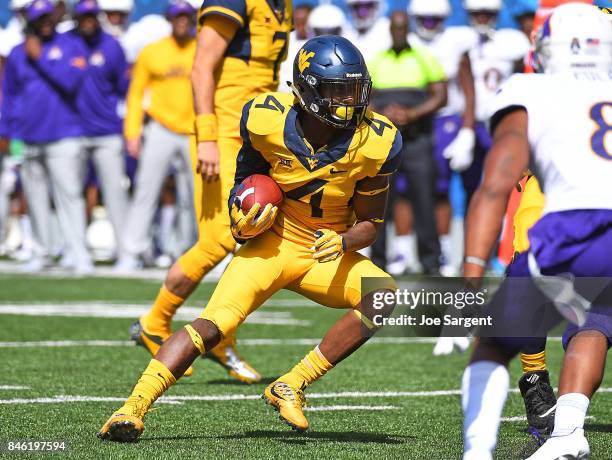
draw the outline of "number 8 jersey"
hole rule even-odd
[[[238,30],[229,45],[221,65],[216,72],[215,112],[219,120],[219,137],[238,137],[239,121],[244,102],[264,92],[275,91],[278,87],[278,72],[280,64],[286,58],[289,36],[292,26],[292,7],[291,0],[204,0],[198,14],[198,31],[207,18],[218,14],[238,24]]]
[[[544,214],[552,212],[580,209],[612,209],[612,73],[584,72],[560,73],[558,74],[522,74],[513,76],[502,86],[491,108],[491,128],[495,127],[496,122],[506,113],[518,107],[526,110],[528,114],[528,134],[531,151],[531,169],[537,176],[545,196]]]
[[[344,232],[356,222],[351,203],[353,195],[358,192],[358,182],[364,178],[392,174],[398,167],[401,160],[402,141],[399,132],[387,118],[373,112],[368,113],[361,124],[355,129],[337,130],[339,135],[327,145],[315,151],[301,133],[297,120],[298,113],[301,109],[290,93],[268,93],[259,96],[245,105],[240,125],[243,145],[238,156],[235,185],[230,202],[230,207],[237,187],[247,176],[257,173],[268,175],[276,181],[284,192],[285,197],[272,230],[280,236],[299,244],[311,245],[314,240],[313,235],[317,229],[333,229],[339,233]]]

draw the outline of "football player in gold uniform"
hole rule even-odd
[[[196,116],[194,135],[191,140],[191,155],[195,171],[195,212],[199,223],[199,240],[171,268],[150,311],[133,324],[131,330],[132,338],[155,355],[162,344],[171,334],[171,321],[176,311],[196,288],[204,276],[235,249],[236,243],[232,237],[226,205],[233,182],[237,155],[242,145],[239,128],[241,112],[245,103],[260,94],[277,90],[279,65],[286,57],[292,14],[291,0],[204,0],[198,15],[198,38],[192,78]],[[260,375],[235,352],[235,333],[226,334],[214,349],[209,348],[207,356],[222,364],[232,376],[246,383],[260,381]]]
[[[116,441],[135,441],[144,429],[143,418],[155,400],[169,388],[197,358],[233,331],[268,298],[282,288],[289,289],[326,306],[350,310],[331,327],[318,346],[289,371],[270,384],[264,391],[264,400],[279,410],[281,418],[294,428],[305,431],[309,424],[303,413],[304,389],[365,343],[393,305],[376,305],[373,301],[396,288],[393,279],[357,251],[372,244],[384,216],[390,176],[401,161],[401,135],[388,119],[367,110],[371,81],[362,55],[348,40],[337,36],[324,36],[309,40],[301,49],[294,62],[293,94],[269,93],[257,97],[244,107],[240,125],[242,145],[238,158],[234,189],[229,200],[232,235],[244,243],[224,273],[208,305],[199,318],[172,335],[146,369],[123,406],[113,414],[98,435]],[[239,200],[242,180],[255,173],[267,174],[279,184],[286,197],[279,207],[254,205],[246,215],[242,212]]]

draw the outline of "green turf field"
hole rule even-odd
[[[128,345],[127,330],[140,307],[153,299],[160,283],[130,280],[88,279],[83,280],[0,275],[0,458],[17,458],[24,454],[6,452],[7,441],[28,440],[67,441],[69,456],[81,458],[278,458],[459,459],[462,449],[459,383],[467,355],[433,358],[432,344],[371,342],[307,390],[311,431],[301,434],[291,432],[259,398],[265,384],[246,386],[229,379],[224,370],[209,361],[197,360],[193,377],[179,381],[147,417],[145,433],[137,445],[124,445],[98,441],[94,434],[127,395],[149,359],[145,351]],[[241,352],[265,377],[265,383],[287,370],[317,343],[306,339],[318,339],[341,312],[313,305],[291,293],[281,292],[240,329]],[[592,403],[587,428],[593,459],[612,458],[612,379],[608,376]],[[524,432],[526,421],[512,420],[502,423],[497,459],[523,459],[537,449],[534,441]],[[559,341],[549,343],[548,362],[556,385],[561,355]],[[504,417],[521,418],[525,411],[519,394],[510,394]],[[203,307],[214,285],[204,283],[186,307]],[[517,382],[520,368],[516,362],[512,366],[512,382]]]

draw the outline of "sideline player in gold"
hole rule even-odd
[[[134,442],[144,430],[143,420],[154,401],[176,382],[193,361],[233,331],[268,298],[282,288],[290,289],[326,306],[351,309],[332,326],[318,346],[304,357],[291,371],[283,375],[265,389],[263,398],[280,412],[280,417],[295,429],[306,430],[309,424],[302,411],[305,400],[303,390],[366,342],[380,323],[376,316],[389,314],[392,306],[376,311],[372,299],[396,288],[393,279],[357,251],[371,244],[383,219],[388,191],[389,178],[401,161],[401,135],[388,119],[367,110],[372,83],[362,55],[348,40],[337,36],[323,36],[308,40],[294,61],[293,94],[267,93],[256,98],[244,107],[240,128],[243,143],[238,157],[235,184],[229,201],[232,233],[238,240],[247,240],[232,260],[200,317],[171,336],[163,345],[142,375],[125,404],[110,417],[99,433],[100,438]],[[283,203],[277,208],[268,203],[262,210],[257,202],[245,216],[236,200],[243,192],[240,183],[254,173],[270,175],[286,194]]]
[[[230,223],[225,207],[233,184],[237,155],[241,145],[239,126],[242,107],[247,101],[260,94],[277,90],[279,65],[286,57],[292,14],[291,0],[204,0],[198,15],[198,33],[196,54],[192,74],[192,82],[196,115],[195,134],[191,140],[191,154],[196,172],[194,186],[196,215],[199,225],[199,240],[170,269],[157,297],[150,310],[132,325],[130,332],[134,341],[145,347],[155,356],[161,345],[171,334],[171,321],[176,311],[192,293],[206,274],[235,249],[236,244],[230,231]],[[214,349],[209,346],[207,356],[223,365],[233,377],[247,383],[258,382],[262,377],[235,352],[235,335],[232,330]]]

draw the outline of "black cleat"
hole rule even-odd
[[[556,398],[553,389],[550,384],[549,374],[546,370],[525,373],[519,381],[519,388],[525,404],[527,419],[529,426],[529,432],[541,443],[543,439],[551,434],[554,427],[554,422],[556,403]],[[540,438],[534,434],[539,433]]]

